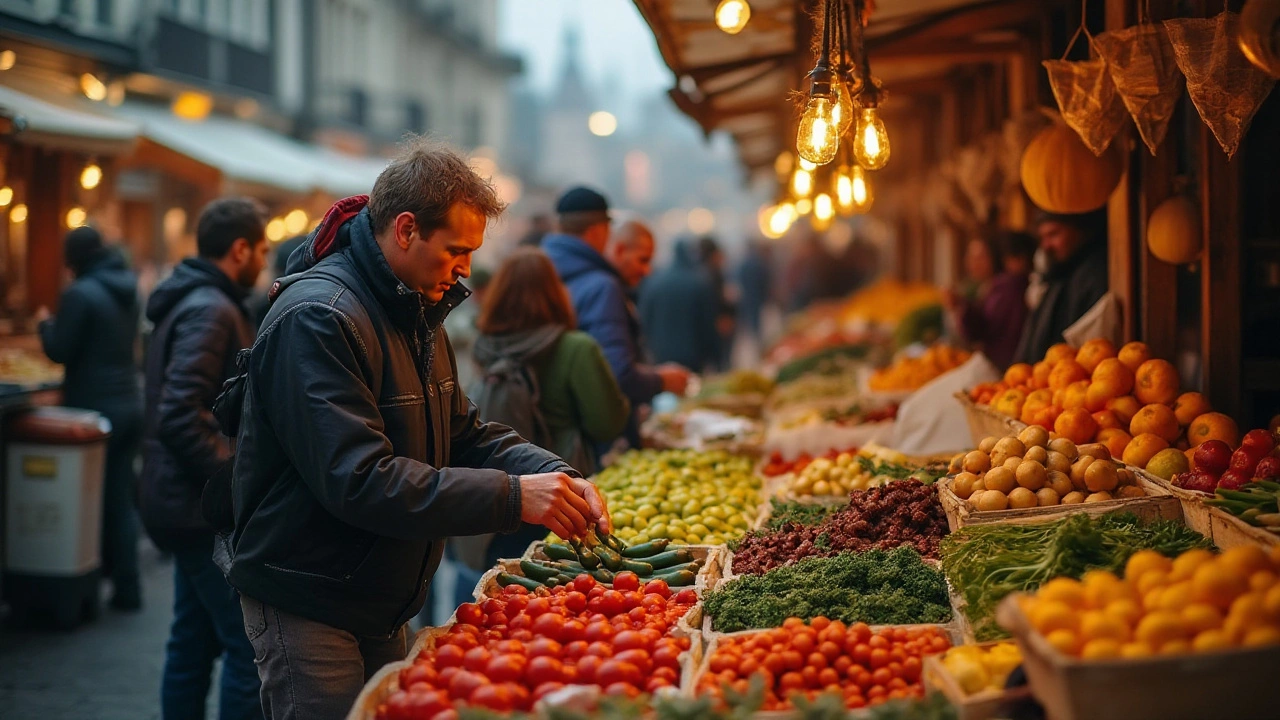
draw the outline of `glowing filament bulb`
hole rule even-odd
[[[811,97],[799,124],[797,135],[797,151],[801,157],[819,165],[828,163],[835,158],[839,141],[837,131],[837,125],[832,116],[833,103],[831,98],[822,96]]]
[[[811,172],[802,168],[796,170],[793,176],[791,185],[793,193],[797,198],[806,198],[813,192],[813,177]]]
[[[795,208],[798,216],[804,216],[810,214],[813,210],[813,201],[806,197],[796,201]]]
[[[813,216],[812,225],[816,230],[821,231],[825,230],[830,227],[835,214],[831,197],[825,192],[817,195],[813,203]]]
[[[834,103],[832,113],[832,117],[837,127],[838,136],[843,137],[854,120],[857,114],[851,95],[843,82],[837,81],[833,83]]]
[[[887,132],[882,120],[878,117],[875,108],[863,108],[860,113],[855,133],[854,152],[859,165],[868,170],[876,170],[882,168],[887,164],[890,154],[890,147]]]
[[[102,169],[96,164],[91,163],[83,169],[80,178],[80,183],[82,188],[89,190],[96,188],[100,183],[103,176]]]
[[[861,166],[856,165],[852,167],[851,182],[852,208],[854,213],[864,213],[868,211],[873,201],[873,195],[871,186],[865,171]]]
[[[718,27],[727,34],[736,34],[742,31],[750,20],[751,10],[747,0],[721,0],[715,11],[715,20]]]
[[[852,213],[854,200],[852,172],[848,165],[843,165],[838,169],[835,179],[835,201],[840,214],[846,216]]]

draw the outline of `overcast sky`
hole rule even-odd
[[[631,0],[499,0],[499,41],[505,47],[523,56],[525,60],[525,82],[540,91],[548,91],[557,78],[563,63],[563,40],[565,27],[572,23],[578,26],[581,48],[581,62],[592,85],[598,88],[608,83],[617,83],[624,101],[632,101],[638,96],[664,91],[672,85],[671,73],[662,61],[650,30]]]

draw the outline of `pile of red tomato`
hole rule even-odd
[[[761,470],[762,474],[768,477],[773,477],[789,473],[801,473],[815,458],[807,453],[802,453],[794,460],[790,461],[784,460],[782,454],[778,451],[774,451],[770,456],[767,462]],[[849,448],[844,450],[830,450],[818,457],[834,460],[842,453],[857,454],[858,448]]]
[[[785,710],[794,707],[790,699],[797,694],[812,699],[828,691],[842,695],[848,708],[855,709],[875,705],[892,699],[924,697],[921,679],[922,658],[926,655],[943,652],[952,646],[946,633],[936,628],[887,628],[873,633],[865,623],[849,625],[817,616],[807,625],[799,618],[788,618],[782,628],[721,638],[709,661],[708,671],[698,680],[698,693],[722,696],[725,686],[745,694],[752,674],[763,674],[768,692],[762,710]]]
[[[571,585],[531,592],[516,584],[500,589],[479,603],[459,606],[453,626],[399,674],[399,688],[378,708],[377,720],[456,720],[458,706],[477,706],[500,712],[527,711],[543,696],[571,684],[601,686],[606,694],[631,697],[678,685],[681,654],[689,648],[689,638],[675,637],[669,632],[698,599],[693,589],[673,593],[662,579],[642,585],[635,573],[618,572],[610,589],[588,575],[579,575]]]

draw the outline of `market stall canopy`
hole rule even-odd
[[[8,86],[0,86],[0,117],[8,121],[6,133],[19,142],[63,149],[106,154],[124,153],[131,149],[140,133],[138,124],[129,120],[106,117],[55,104]]]
[[[751,19],[741,32],[733,36],[718,29],[714,21],[716,0],[634,0],[637,7],[653,31],[662,56],[678,80],[670,94],[675,104],[707,132],[722,130],[734,135],[743,164],[751,171],[772,166],[779,153],[789,147],[798,110],[788,99],[789,92],[803,88],[802,77],[813,64],[813,14],[821,6],[814,0],[750,0]],[[943,93],[957,68],[967,64],[1001,62],[1011,59],[1029,42],[1023,34],[1010,31],[1040,18],[1045,6],[1033,0],[882,0],[876,4],[866,35],[874,75],[882,81],[889,95],[890,111],[910,108],[910,98]]]
[[[218,170],[227,180],[269,187],[300,195],[318,191],[339,197],[369,192],[385,161],[351,157],[303,143],[254,124],[229,118],[211,116],[200,121],[189,121],[173,115],[167,107],[128,102],[115,109],[119,116],[140,124],[142,137]]]

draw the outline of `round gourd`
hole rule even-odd
[[[1165,262],[1173,264],[1183,264],[1193,262],[1199,257],[1202,246],[1202,233],[1198,211],[1195,205],[1185,197],[1175,196],[1164,201],[1152,212],[1147,225],[1147,243],[1152,255]]]
[[[1123,159],[1117,143],[1112,143],[1100,158],[1095,156],[1083,143],[1075,132],[1065,125],[1055,123],[1041,131],[1028,145],[1022,155],[1020,173],[1023,186],[1031,200],[1039,207],[1049,212],[1077,214],[1092,211],[1103,206],[1118,183],[1123,171]]]

